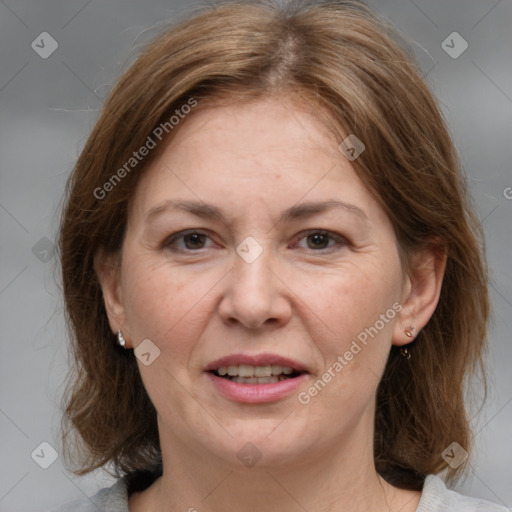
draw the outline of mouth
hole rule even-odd
[[[293,379],[308,372],[300,371],[288,366],[273,365],[255,366],[244,364],[239,365],[221,366],[216,369],[208,371],[218,377],[232,381],[237,383],[254,385],[255,384],[271,384],[286,380]]]
[[[256,404],[274,402],[286,398],[307,382],[310,373],[305,366],[298,362],[275,354],[266,353],[257,355],[235,354],[218,359],[210,364],[204,369],[215,389],[225,398],[231,401]]]

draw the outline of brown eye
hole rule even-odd
[[[347,244],[347,240],[342,236],[328,231],[320,230],[312,230],[303,234],[298,240],[300,242],[305,239],[306,241],[306,246],[299,243],[299,247],[311,250],[317,252],[328,250],[327,252],[332,252],[332,250],[336,250]]]
[[[309,242],[308,244],[309,248],[316,249],[321,249],[326,248],[328,243],[329,243],[329,238],[326,234],[320,233],[314,233],[316,234],[309,235],[307,238]]]
[[[164,242],[162,247],[168,250],[179,252],[195,251],[206,248],[205,247],[206,240],[210,238],[207,234],[194,230],[192,231],[176,233],[170,237]]]
[[[197,247],[203,244],[204,244],[204,240],[206,236],[200,233],[189,233],[191,234],[184,235],[183,238],[184,242],[188,249],[194,249],[203,248],[201,247]]]

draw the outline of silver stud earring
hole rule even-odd
[[[118,344],[123,347],[125,347],[126,343],[126,341],[123,336],[121,332],[121,330],[118,330],[117,338],[118,340]]]

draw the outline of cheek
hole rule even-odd
[[[197,320],[201,313],[202,300],[214,283],[209,284],[207,280],[199,277],[195,278],[178,269],[169,267],[164,263],[152,264],[150,258],[139,257],[126,262],[123,283],[123,292],[126,315],[135,346],[145,338],[151,339],[162,351],[171,348],[174,355],[183,347],[191,346],[190,342],[201,323]]]
[[[399,296],[395,280],[396,274],[388,267],[386,277],[375,267],[374,271],[352,268],[345,268],[343,273],[338,270],[328,279],[323,279],[314,285],[310,283],[306,291],[308,296],[304,300],[315,314],[308,313],[312,323],[309,327],[312,343],[321,355],[323,367],[306,391],[311,398],[310,407],[314,414],[323,415],[328,409],[330,418],[342,425],[360,418],[363,410],[371,403],[384,370],[390,348],[392,331],[396,316],[396,312],[393,306]]]
[[[311,309],[332,333],[346,339],[348,335],[354,336],[377,321],[381,314],[385,314],[399,296],[398,275],[395,269],[387,268],[383,269],[376,265],[372,268],[352,265],[337,269],[332,273],[314,281],[308,279],[304,281],[301,294],[302,302]]]
[[[379,264],[373,262],[366,265],[352,265],[337,269],[330,275],[304,287],[304,315],[307,308],[315,314],[308,313],[312,323],[309,328],[313,343],[320,352],[326,370],[341,358],[342,369],[333,370],[339,378],[331,389],[350,388],[357,394],[368,394],[378,383],[378,377],[382,374],[389,352],[394,323],[396,319],[396,311],[393,307],[399,298],[399,267],[387,265],[385,269]]]

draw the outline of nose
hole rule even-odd
[[[290,300],[292,293],[279,273],[279,266],[269,248],[264,248],[262,253],[250,263],[236,253],[232,270],[227,277],[227,284],[218,311],[224,323],[229,324],[241,324],[249,329],[258,329],[265,326],[272,327],[282,327],[291,319],[292,306]]]

